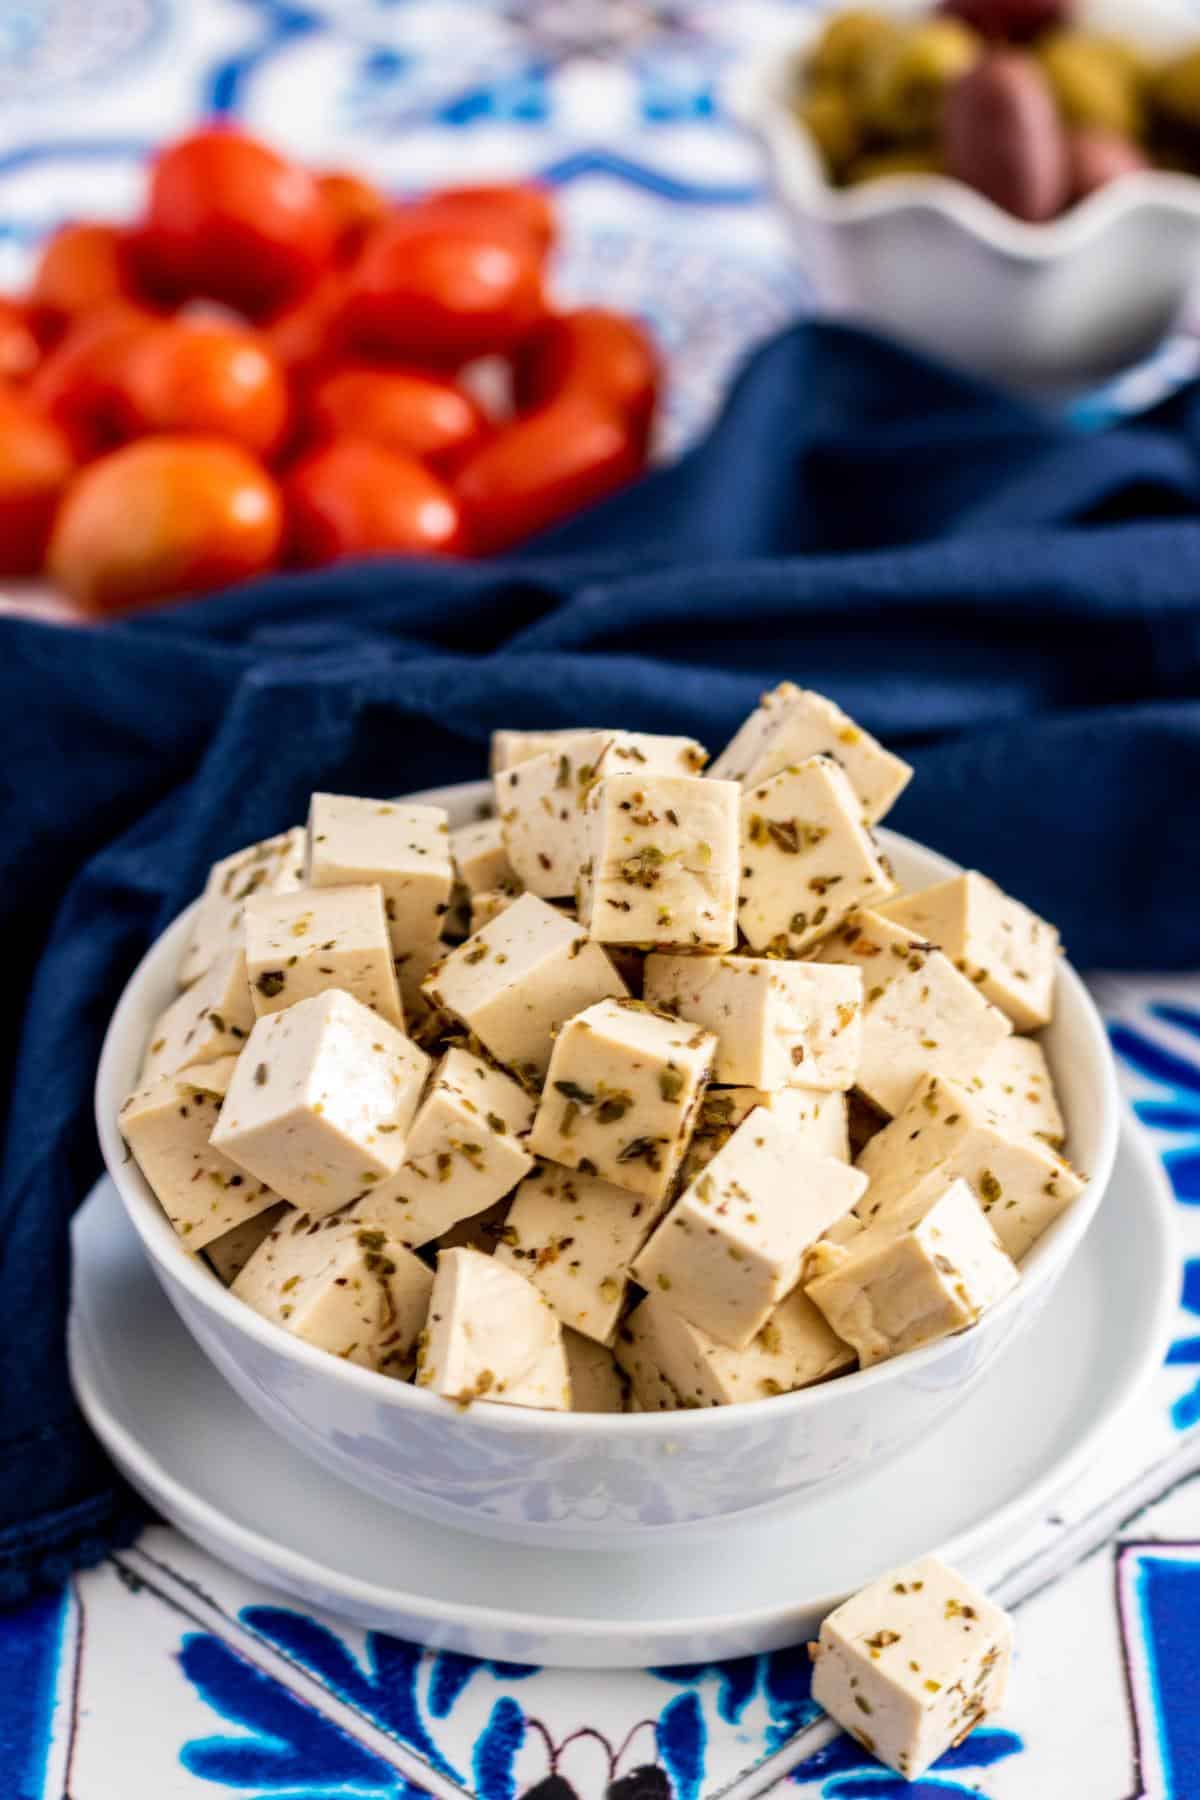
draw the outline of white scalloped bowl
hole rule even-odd
[[[1069,1126],[1068,1151],[1091,1185],[1029,1252],[1019,1286],[971,1330],[890,1362],[793,1394],[733,1407],[633,1416],[542,1413],[483,1402],[463,1412],[434,1394],[341,1361],[305,1344],[234,1298],[175,1234],[119,1135],[117,1110],[135,1082],[150,1026],[176,992],[175,973],[189,928],[190,907],[147,952],[121,996],[106,1037],[96,1081],[96,1116],[105,1163],[165,1291],[197,1343],[258,1417],[323,1466],[397,1507],[502,1540],[586,1548],[628,1548],[632,1537],[711,1530],[716,1524],[846,1480],[910,1444],[962,1402],[997,1356],[1031,1323],[1051,1293],[1100,1204],[1113,1165],[1120,1112],[1116,1078],[1103,1025],[1079,977],[1066,962],[1060,968],[1057,1015],[1044,1040]],[[926,885],[954,871],[955,864],[886,830],[880,834],[905,887]],[[414,796],[447,807],[453,824],[467,823],[491,797],[490,783],[476,782]]]
[[[793,227],[804,265],[828,306],[974,371],[1023,386],[1066,388],[1110,376],[1151,352],[1180,316],[1200,270],[1200,178],[1157,170],[1122,177],[1048,224],[1019,221],[958,180],[930,175],[892,177],[849,190],[830,186],[813,139],[787,106],[789,62],[816,35],[821,19],[814,14],[804,34],[734,74],[728,91],[732,111],[764,146],[773,185]],[[1200,14],[1189,0],[1081,0],[1079,22],[1165,52],[1200,40]],[[904,15],[930,11],[927,0],[900,0],[886,9]]]

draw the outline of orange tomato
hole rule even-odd
[[[356,255],[371,228],[386,218],[392,209],[388,196],[370,182],[348,171],[334,170],[317,176],[317,185],[333,220],[336,237],[336,253],[339,261],[348,262]]]
[[[16,301],[0,296],[0,382],[21,383],[32,375],[40,359],[41,349],[27,308]]]
[[[284,480],[291,558],[304,566],[322,565],[344,557],[389,553],[428,555],[461,552],[465,547],[459,506],[451,490],[417,460],[365,440],[345,437],[331,441],[296,464]]]
[[[299,301],[277,313],[263,328],[265,338],[284,367],[293,375],[305,375],[336,361],[343,347],[344,335],[341,322],[345,304],[345,282],[340,272],[324,275]]]
[[[583,389],[570,388],[555,399],[501,430],[463,465],[455,484],[474,548],[483,554],[503,550],[606,496],[638,475],[644,463],[643,452],[628,422],[602,400]]]
[[[40,566],[58,501],[74,467],[67,437],[23,398],[0,391],[0,574],[7,576],[34,573]]]
[[[29,387],[30,398],[67,434],[79,460],[86,460],[119,443],[125,434],[124,406],[120,385],[131,352],[144,336],[160,328],[158,319],[123,302],[115,302],[76,322],[37,370]]]
[[[520,347],[514,372],[516,399],[522,410],[544,404],[569,388],[582,388],[613,404],[645,439],[651,423],[659,387],[659,360],[652,338],[636,320],[602,308],[590,307],[546,319]]]
[[[178,435],[142,439],[110,453],[80,473],[62,501],[50,539],[46,565],[51,578],[86,610],[99,613],[120,611],[172,597],[202,593],[257,575],[275,566],[282,541],[283,515],[278,487],[260,465],[239,447],[209,437]]]
[[[76,319],[114,300],[133,300],[136,296],[126,232],[112,225],[86,222],[65,225],[51,236],[42,248],[33,278],[30,299],[38,326],[51,342]]]
[[[129,435],[153,432],[200,432],[222,436],[263,457],[274,453],[283,439],[289,417],[289,394],[283,368],[267,341],[250,329],[207,320],[180,320],[164,324],[144,335],[131,349],[119,385]]]
[[[317,379],[311,391],[308,412],[310,429],[317,437],[354,435],[433,463],[445,470],[473,451],[489,433],[488,419],[471,395],[455,381],[418,371],[348,366]]]

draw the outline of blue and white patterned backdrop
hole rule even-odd
[[[240,1794],[262,1800],[393,1800],[470,1792],[488,1800],[699,1800],[771,1787],[830,1800],[973,1795],[1030,1800],[1196,1800],[1200,1787],[1200,984],[1113,979],[1098,984],[1137,1109],[1167,1162],[1186,1250],[1176,1341],[1136,1420],[1012,1553],[1002,1595],[1018,1603],[1021,1645],[1011,1710],[908,1789],[814,1719],[803,1646],[737,1662],[596,1675],[476,1662],[309,1615],[221,1567],[166,1526],[22,1612],[0,1617],[0,1791],[7,1800],[187,1800]],[[213,112],[237,115],[313,161],[355,163],[397,192],[448,179],[537,173],[559,188],[568,222],[559,286],[647,313],[671,356],[667,449],[686,441],[708,418],[731,364],[755,340],[813,302],[812,289],[764,190],[756,153],[721,108],[722,84],[736,58],[794,34],[801,6],[781,0],[134,0],[3,0],[0,4],[0,280],[21,278],[36,240],[58,220],[84,212],[119,218],[136,204],[143,153],[186,122]],[[1141,404],[1197,366],[1190,339],[1181,339],[1091,407]]]

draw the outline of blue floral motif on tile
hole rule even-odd
[[[69,1590],[65,1588],[39,1597],[22,1607],[0,1614],[0,1767],[4,1770],[5,1792],[9,1800],[42,1800],[63,1633],[70,1600]]]
[[[811,1663],[804,1644],[762,1655],[709,1664],[677,1665],[651,1670],[659,1679],[699,1689],[715,1686],[717,1715],[724,1723],[739,1724],[752,1700],[761,1695],[770,1720],[765,1736],[765,1749],[772,1754],[820,1712],[810,1697]]]
[[[1120,1553],[1118,1587],[1121,1610],[1122,1638],[1137,1729],[1140,1800],[1189,1800],[1196,1794],[1200,1752],[1200,1547],[1194,1543],[1130,1544]]]
[[[1133,1026],[1118,1021],[1110,1026],[1110,1039],[1118,1055],[1140,1076],[1170,1091],[1167,1098],[1140,1098],[1134,1101],[1134,1110],[1145,1125],[1159,1131],[1200,1135],[1200,1061],[1192,1061]],[[1200,1205],[1200,1143],[1167,1147],[1162,1156],[1177,1198],[1185,1205]],[[1172,1026],[1200,1042],[1200,1010],[1187,1006],[1159,1002],[1149,1008],[1150,1016]]]
[[[1023,1740],[1011,1731],[986,1727],[977,1730],[961,1744],[945,1753],[925,1776],[911,1782],[894,1774],[864,1753],[849,1737],[840,1736],[791,1770],[790,1780],[797,1785],[820,1783],[821,1800],[945,1800],[949,1796],[969,1797],[973,1800],[984,1800],[984,1792],[974,1778],[960,1782],[954,1776],[988,1768],[1024,1750]]]

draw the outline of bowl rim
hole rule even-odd
[[[940,217],[1008,260],[1037,264],[1050,263],[1084,248],[1137,211],[1154,209],[1200,223],[1200,176],[1161,169],[1125,173],[1077,203],[1057,218],[1039,224],[1017,219],[959,179],[936,173],[896,175],[852,189],[835,188],[828,180],[814,136],[787,104],[787,71],[790,60],[811,43],[820,19],[814,15],[804,30],[733,70],[724,93],[734,119],[765,147],[777,190],[787,206],[827,226],[848,227],[920,212]],[[1199,23],[1193,35],[1200,42]]]
[[[94,1092],[95,1122],[105,1167],[154,1266],[206,1312],[271,1353],[335,1383],[348,1383],[381,1403],[434,1416],[462,1418],[450,1400],[379,1372],[343,1361],[293,1335],[237,1299],[177,1236],[120,1134],[117,1113],[125,1090],[117,1086],[117,1070],[131,1018],[144,1007],[141,988],[149,970],[172,951],[177,959],[199,900],[192,902],[147,948],[125,985],[110,1020],[98,1064]],[[858,1394],[919,1373],[944,1358],[968,1330],[867,1368],[785,1394],[728,1406],[633,1414],[561,1412],[477,1402],[470,1410],[471,1422],[502,1433],[565,1436],[581,1433],[599,1439],[635,1441],[662,1433],[717,1431],[722,1421],[751,1424],[822,1409],[851,1382]],[[1083,1193],[1052,1223],[1023,1261],[1021,1280],[981,1321],[991,1330],[1053,1282],[1078,1248],[1108,1186],[1115,1160],[1120,1122],[1120,1099],[1115,1066],[1104,1023],[1080,976],[1065,957],[1058,967],[1059,996],[1068,993],[1085,1030],[1100,1080],[1098,1145]],[[885,849],[914,850],[929,863],[931,882],[962,871],[958,863],[884,826],[877,830]],[[404,798],[427,804],[445,804],[449,796],[462,806],[491,795],[491,783],[483,780],[420,791]]]

